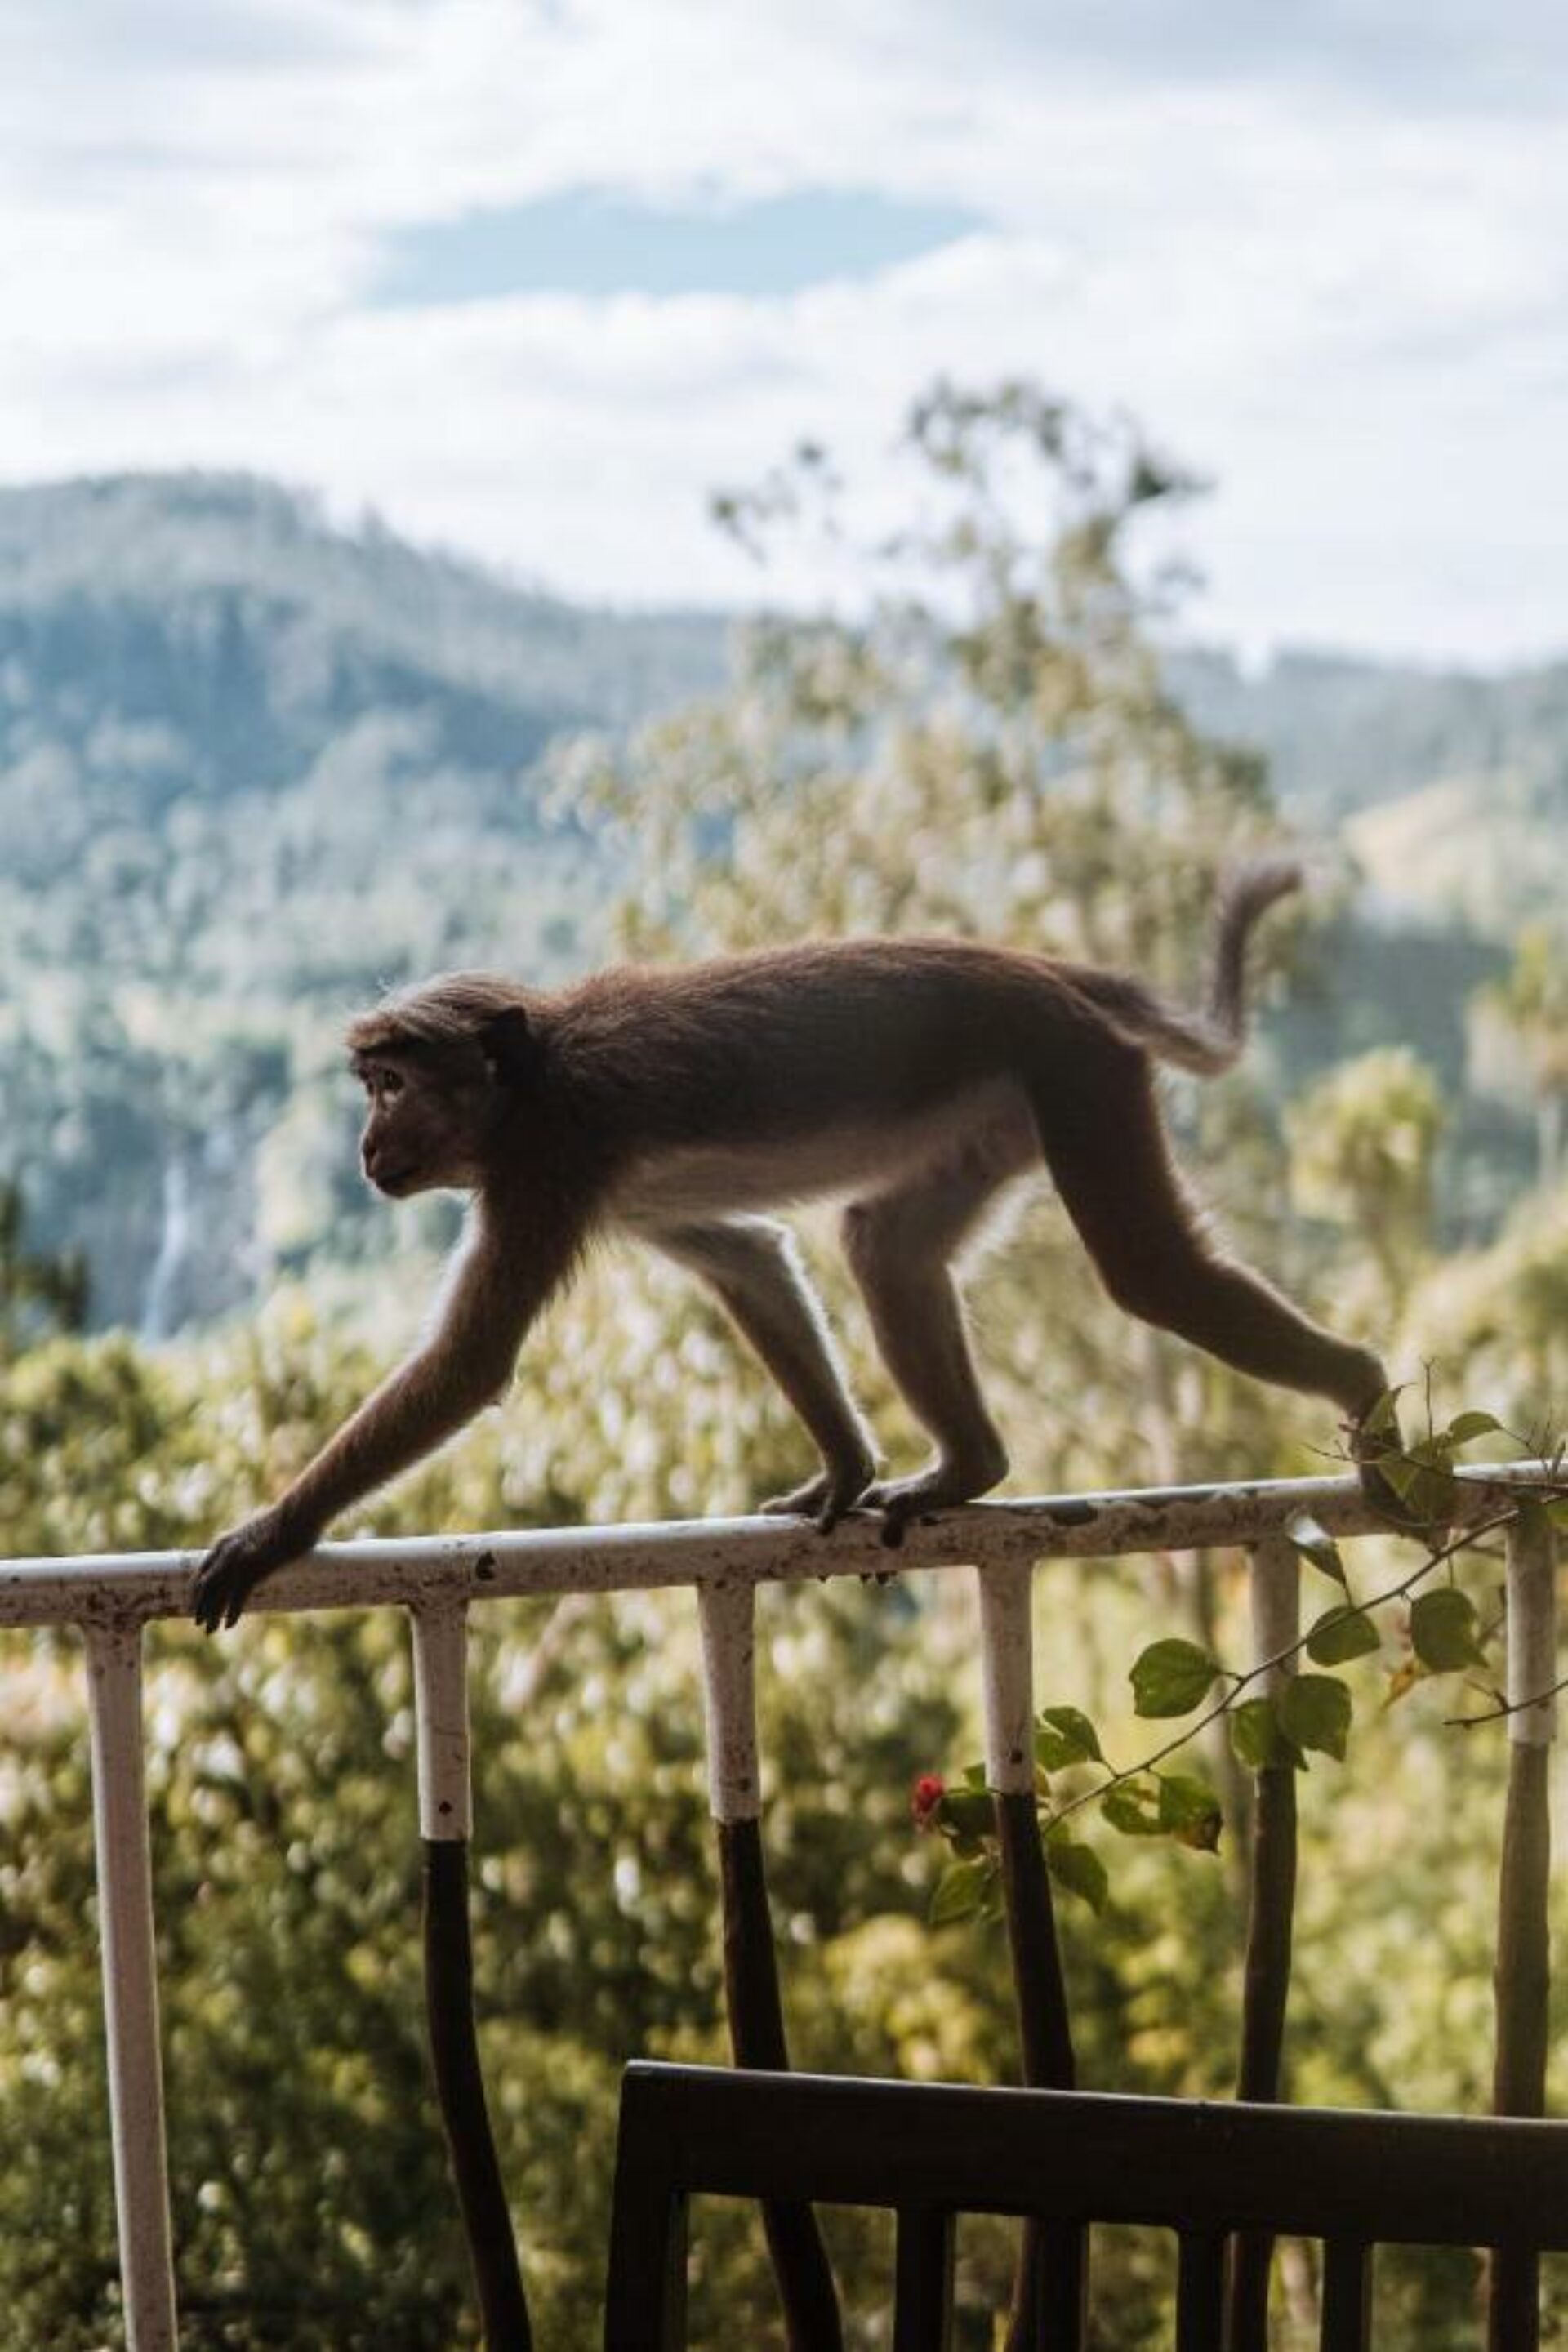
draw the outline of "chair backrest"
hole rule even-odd
[[[1371,2250],[1380,2242],[1499,2248],[1531,2281],[1538,2252],[1568,2248],[1568,2125],[1142,2099],[1104,2095],[995,2089],[634,2063],[623,2080],[605,2321],[605,2352],[678,2352],[685,2339],[686,2200],[692,2194],[763,2200],[777,2212],[809,2200],[892,2209],[897,2216],[895,2352],[937,2352],[950,2337],[952,2227],[959,2213],[1027,2214],[1060,2227],[1065,2252],[1090,2221],[1151,2224],[1173,2231],[1179,2242],[1177,2352],[1211,2352],[1220,2342],[1226,2242],[1239,2233],[1300,2235],[1324,2242],[1323,2352],[1365,2352]]]

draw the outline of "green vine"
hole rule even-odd
[[[1279,1766],[1306,1771],[1311,1753],[1345,1760],[1354,1720],[1354,1694],[1334,1669],[1383,1650],[1377,1613],[1406,1602],[1408,1656],[1389,1673],[1383,1704],[1393,1706],[1422,1680],[1488,1667],[1488,1646],[1503,1620],[1483,1628],[1474,1599],[1452,1578],[1454,1561],[1513,1527],[1552,1541],[1568,1527],[1568,1487],[1560,1444],[1551,1450],[1508,1432],[1491,1413],[1465,1410],[1442,1427],[1432,1424],[1429,1403],[1426,1433],[1412,1444],[1391,1444],[1376,1464],[1399,1511],[1394,1532],[1422,1535],[1426,1556],[1407,1573],[1368,1598],[1356,1600],[1337,1543],[1306,1511],[1280,1530],[1302,1560],[1339,1588],[1341,1596],[1290,1643],[1244,1669],[1229,1667],[1195,1642],[1164,1637],[1142,1649],[1128,1670],[1136,1717],[1155,1722],[1184,1719],[1180,1729],[1130,1765],[1113,1765],[1089,1717],[1072,1705],[1044,1707],[1034,1721],[1036,1801],[1047,1866],[1055,1883],[1100,1910],[1109,1894],[1109,1874],[1099,1853],[1074,1832],[1074,1819],[1092,1807],[1117,1833],[1216,1852],[1225,1824],[1220,1798],[1204,1776],[1171,1764],[1202,1732],[1224,1719],[1237,1759],[1253,1773]],[[983,1764],[970,1763],[952,1784],[933,1773],[918,1779],[910,1805],[917,1828],[942,1838],[951,1852],[931,1897],[931,1924],[1001,1916],[1002,1891],[994,1810]],[[1458,1456],[1469,1444],[1504,1435],[1542,1465],[1535,1479],[1511,1483],[1508,1500],[1465,1524]],[[1568,1678],[1512,1703],[1492,1684],[1482,1712],[1447,1718],[1464,1730],[1502,1719],[1567,1687]],[[1393,1397],[1385,1401],[1384,1426],[1394,1427]],[[1448,1580],[1421,1590],[1444,1568]]]

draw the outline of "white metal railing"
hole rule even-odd
[[[884,1547],[876,1518],[849,1518],[826,1539],[804,1522],[767,1517],[510,1532],[325,1545],[260,1588],[250,1613],[402,1605],[413,1613],[420,1831],[433,1843],[468,1840],[471,1818],[465,1627],[469,1603],[510,1597],[694,1587],[700,1610],[712,1816],[721,1826],[754,1822],[762,1808],[754,1704],[753,1600],[757,1585],[969,1567],[978,1573],[987,1779],[995,1790],[1023,1794],[1033,1789],[1030,1570],[1037,1561],[1245,1546],[1254,1559],[1254,1635],[1262,1659],[1294,1639],[1297,1584],[1285,1530],[1303,1512],[1335,1538],[1387,1531],[1352,1475],[1119,1492],[977,1504],[909,1528],[900,1549]],[[85,1637],[115,2179],[129,2352],[174,2352],[176,2340],[159,2043],[150,1846],[142,1768],[142,1635],[149,1622],[187,1616],[198,1552],[0,1559],[0,1628],[79,1625]],[[1539,1545],[1519,1544],[1510,1578],[1509,1694],[1517,1705],[1548,1690],[1556,1678],[1552,1559]],[[1466,1517],[1480,1518],[1545,1474],[1538,1464],[1460,1474]],[[1554,1707],[1546,1700],[1509,1718],[1513,1741],[1536,1748],[1552,1737]]]

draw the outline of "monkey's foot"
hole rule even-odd
[[[1006,1471],[1005,1456],[999,1456],[981,1467],[964,1463],[938,1461],[915,1475],[893,1481],[879,1481],[868,1487],[860,1499],[864,1507],[879,1510],[884,1515],[880,1540],[886,1548],[899,1549],[910,1522],[969,1502],[998,1482]]]
[[[1366,1411],[1349,1423],[1350,1450],[1364,1496],[1390,1527],[1406,1532],[1425,1532],[1433,1523],[1419,1508],[1419,1483],[1407,1494],[1405,1482],[1396,1483],[1385,1466],[1405,1457],[1405,1447],[1396,1410],[1395,1391],[1381,1394]]]
[[[819,1532],[827,1533],[858,1505],[867,1494],[874,1465],[868,1457],[834,1468],[827,1468],[795,1489],[764,1501],[760,1507],[765,1515],[807,1517],[814,1520]]]

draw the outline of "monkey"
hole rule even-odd
[[[852,1510],[879,1511],[884,1540],[897,1545],[909,1523],[980,1496],[1005,1476],[1008,1459],[978,1382],[952,1264],[1006,1191],[1047,1171],[1112,1300],[1132,1316],[1175,1333],[1249,1376],[1331,1401],[1347,1418],[1364,1478],[1389,1384],[1376,1352],[1332,1335],[1217,1243],[1172,1158],[1156,1088],[1160,1063],[1212,1076],[1236,1063],[1247,1035],[1245,949],[1259,916],[1301,880],[1294,864],[1267,859],[1244,866],[1220,896],[1206,1002],[1190,1010],[1131,974],[1062,959],[944,938],[866,938],[765,949],[677,967],[615,966],[551,992],[482,972],[455,972],[391,992],[348,1028],[349,1062],[369,1097],[360,1161],[371,1187],[393,1201],[442,1187],[469,1195],[470,1215],[432,1332],[344,1423],[276,1502],[220,1538],[198,1568],[193,1613],[208,1632],[234,1624],[258,1580],[311,1548],[335,1515],[452,1435],[509,1385],[524,1335],[599,1234],[629,1235],[705,1281],[815,1440],[821,1469],[764,1509],[810,1517],[825,1533]],[[887,1480],[791,1236],[772,1213],[820,1197],[840,1200],[842,1244],[886,1370],[933,1444],[925,1468]]]

